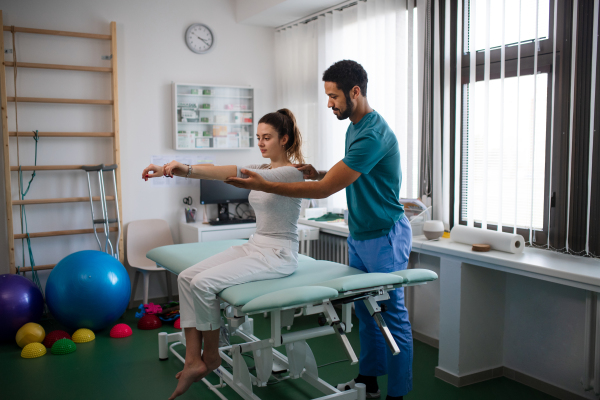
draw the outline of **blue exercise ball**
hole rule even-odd
[[[0,341],[11,339],[14,340],[18,329],[28,322],[39,322],[42,316],[44,303],[42,294],[36,285],[28,279],[20,275],[0,274]]]
[[[118,319],[125,311],[129,303],[131,288],[129,276],[125,268],[118,260],[106,253],[93,250],[86,250],[71,254],[60,261],[53,269],[48,278],[46,285],[46,301],[51,314],[62,324],[72,329],[86,328],[97,331],[106,327]]]

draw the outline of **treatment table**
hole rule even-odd
[[[220,385],[213,385],[204,378],[204,383],[221,398],[227,400],[217,389],[228,384],[244,399],[261,400],[253,393],[252,385],[264,387],[273,373],[279,376],[278,380],[301,378],[325,394],[318,399],[355,400],[365,400],[365,386],[358,384],[355,390],[341,391],[319,378],[315,357],[305,340],[335,333],[353,365],[359,361],[345,335],[351,330],[352,302],[363,301],[377,324],[391,352],[395,355],[400,352],[381,314],[382,310],[377,302],[389,299],[388,292],[396,288],[423,284],[438,279],[437,274],[430,270],[414,269],[385,273],[365,273],[355,268],[333,262],[316,260],[299,254],[298,269],[292,274],[283,278],[246,283],[230,287],[219,293],[227,321],[225,326],[231,336],[237,336],[243,339],[244,343],[219,347],[221,358],[232,367],[232,373],[222,366],[213,371],[220,377]],[[232,246],[244,244],[247,240],[227,240],[165,246],[150,250],[146,256],[160,266],[176,274],[195,264]],[[290,333],[281,333],[282,327],[292,326],[296,311],[300,307],[305,315],[322,314],[321,326]],[[162,331],[159,335],[159,358],[166,361],[170,351],[185,363],[185,359],[172,349],[175,345],[185,344],[185,335],[181,332],[168,334]],[[271,337],[262,340],[253,335],[253,321],[248,315],[269,313],[271,322]],[[251,374],[243,357],[245,352],[252,352],[255,363],[255,375]],[[274,349],[282,345],[286,346],[287,357]],[[337,315],[336,305],[341,305],[341,318]]]

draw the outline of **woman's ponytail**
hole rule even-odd
[[[288,135],[288,141],[285,146],[285,148],[288,158],[292,161],[299,164],[304,164],[304,159],[302,153],[302,137],[299,129],[298,128],[294,114],[288,108],[284,108],[272,113],[266,114],[260,119],[259,123],[265,123],[271,125],[278,133],[280,138],[283,136]]]

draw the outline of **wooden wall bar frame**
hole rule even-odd
[[[89,202],[89,197],[71,197],[69,198],[57,198],[41,199],[37,199],[17,200],[13,201],[13,205],[23,205],[46,204],[60,204],[76,202]],[[106,196],[106,201],[111,201],[116,198],[113,196]],[[100,196],[93,196],[92,199],[94,201],[100,201]]]
[[[25,33],[40,34],[60,36],[66,36],[82,38],[86,38],[106,40],[112,40],[111,35],[95,34],[76,32],[38,29],[18,27],[14,27],[14,31],[18,33]],[[3,31],[11,31],[13,27],[9,26],[3,26]]]
[[[120,150],[119,116],[118,88],[117,47],[116,22],[112,21],[110,25],[111,47],[111,54],[112,80],[111,90],[113,106],[112,109],[112,128],[114,135],[113,145],[114,161],[117,165],[116,174],[116,186],[118,200],[117,202],[121,225],[123,220],[122,215],[121,173]],[[121,234],[118,246],[119,246],[120,261],[124,263],[124,250],[123,229],[121,229]]]
[[[114,132],[37,132],[39,137],[114,137]],[[19,138],[30,137],[34,137],[34,132],[19,132]],[[9,134],[10,137],[15,137],[17,136],[16,132],[10,131]]]
[[[90,99],[78,99],[56,98],[45,98],[23,97],[18,97],[16,100],[20,103],[48,103],[71,104],[81,104],[104,105],[113,105],[112,100]],[[15,102],[15,97],[8,97],[7,100],[9,102]]]
[[[102,72],[111,72],[113,68],[107,67],[97,67],[85,66],[67,65],[55,64],[33,63],[17,62],[17,67],[20,68],[48,69],[61,70],[74,70],[79,71]],[[14,63],[10,61],[7,61],[3,64],[7,67],[14,67]]]
[[[6,212],[7,220],[7,233],[10,271],[11,275],[16,273],[14,249],[14,222],[12,216],[13,211],[12,206],[11,177],[9,153],[9,138],[8,121],[7,102],[6,79],[6,73],[4,63],[4,34],[2,30],[0,33],[0,86],[1,108],[2,127],[3,139],[3,152],[4,170],[5,192]],[[3,15],[0,9],[0,26],[3,26]]]
[[[117,164],[116,175],[116,184],[118,199],[117,206],[121,223],[121,233],[123,224],[121,190],[118,94],[116,25],[115,21],[110,23],[110,35],[84,33],[15,27],[13,32],[76,37],[81,38],[111,40],[111,67],[93,67],[51,64],[23,63],[5,62],[4,55],[4,33],[13,31],[12,27],[3,25],[3,15],[0,9],[0,24],[3,28],[0,32],[0,89],[5,185],[10,274],[17,273],[15,258],[15,240],[26,237],[24,233],[14,234],[14,222],[12,215],[14,205],[64,203],[71,202],[88,201],[89,197],[83,197],[52,199],[12,200],[11,171],[18,171],[18,166],[11,166],[9,157],[10,149],[9,138],[18,135],[8,130],[8,116],[7,107],[8,101],[71,104],[111,105],[112,109],[112,132],[39,132],[39,136],[52,137],[113,137],[113,164]],[[23,68],[61,69],[61,70],[104,72],[111,73],[111,100],[82,99],[41,98],[29,97],[7,97],[6,86],[6,67]],[[69,235],[87,234],[92,233],[94,229],[77,229],[59,231],[30,233],[30,237],[47,237]],[[53,166],[22,166],[22,170],[26,171],[61,170],[78,170],[81,165],[55,165]],[[120,262],[124,262],[124,251],[123,236],[122,232],[119,241]],[[54,268],[54,264],[34,266],[33,270],[45,270]],[[19,132],[18,137],[34,137],[32,132]],[[107,200],[114,201],[116,196],[106,196]],[[25,266],[25,271],[31,271],[31,266]],[[111,232],[117,231],[117,227],[110,227]],[[99,198],[94,196],[94,201]],[[99,233],[104,230],[98,229]]]

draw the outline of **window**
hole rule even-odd
[[[490,16],[490,49],[497,49],[501,47],[503,31],[505,36],[505,45],[514,46],[520,42],[521,44],[533,42],[535,38],[535,28],[536,24],[535,15],[536,0],[504,0],[506,13],[505,18],[504,30],[502,30],[502,1],[491,1]],[[469,6],[476,2],[474,12],[471,7],[467,9],[469,25],[467,51],[474,47],[478,51],[484,50],[486,46],[486,36],[487,0],[469,0]],[[541,41],[549,38],[550,16],[550,2],[546,0],[540,0],[538,6],[538,39]],[[521,20],[521,31],[519,34],[519,16]],[[521,9],[518,13],[520,3]],[[476,21],[471,20],[476,17]]]
[[[501,226],[510,231],[515,227],[530,231],[547,230],[547,165],[551,124],[550,116],[552,89],[554,15],[549,12],[554,9],[553,0],[505,0],[505,23],[502,27],[502,1],[492,1],[488,16],[487,0],[464,0],[463,35],[465,52],[462,58],[462,128],[460,221],[469,224],[486,224],[490,227]],[[538,39],[537,72],[534,60],[536,25]],[[504,77],[502,77],[502,38],[503,32],[505,45]],[[536,24],[536,4],[539,4]],[[527,240],[529,233],[523,232]]]

